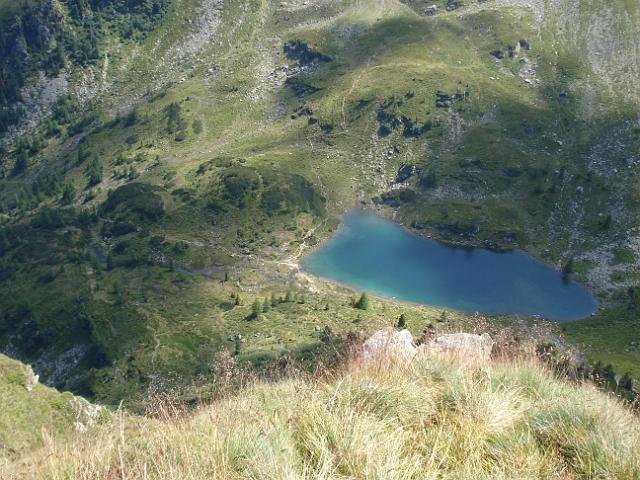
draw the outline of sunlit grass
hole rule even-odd
[[[384,362],[372,364],[354,361],[341,372],[324,379],[298,377],[273,384],[254,383],[235,395],[186,415],[164,403],[152,419],[122,414],[88,434],[78,435],[72,443],[53,442],[23,461],[10,466],[9,478],[84,479],[198,479],[211,478],[318,479],[370,478],[389,479],[461,478],[576,479],[631,479],[640,476],[640,457],[636,454],[640,439],[640,425],[637,419],[616,400],[601,393],[590,385],[572,384],[557,379],[533,360],[476,363],[421,353],[410,363]]]

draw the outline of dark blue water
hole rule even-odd
[[[560,273],[524,253],[516,251],[501,253],[485,249],[454,248],[413,235],[400,226],[369,212],[355,211],[346,215],[339,231],[318,250],[302,260],[302,267],[316,275],[337,281],[357,289],[405,301],[448,307],[465,311],[492,314],[537,314],[549,319],[560,320],[581,319],[596,311],[597,303],[587,290],[575,283],[565,281]]]

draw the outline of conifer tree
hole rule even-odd
[[[370,306],[368,297],[366,293],[362,293],[362,294],[358,300],[355,305],[355,307],[362,310],[366,310],[369,309],[369,305]]]
[[[21,150],[17,156],[16,162],[14,166],[12,174],[15,176],[23,172],[27,169],[29,156],[27,150]]]
[[[252,305],[252,309],[251,318],[255,319],[259,316],[262,311],[262,303],[258,300],[260,299],[256,299]]]
[[[87,166],[85,170],[85,174],[88,180],[88,187],[94,186],[98,184],[102,181],[103,170],[98,158],[97,155],[94,155],[91,161]]]
[[[68,204],[72,203],[75,199],[76,195],[75,185],[71,182],[69,182],[64,185],[62,195],[62,203],[64,204]]]

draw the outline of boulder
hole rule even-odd
[[[586,364],[586,360],[584,354],[578,350],[573,349],[566,352],[565,357],[567,361],[570,366],[576,369],[581,369],[585,368]]]
[[[38,384],[39,380],[39,375],[36,375],[29,364],[26,369],[25,376],[25,381],[24,386],[27,391],[32,391],[34,387]]]
[[[494,342],[488,334],[479,335],[464,333],[441,335],[428,344],[428,349],[434,352],[451,353],[462,357],[469,358],[487,360],[490,358],[491,353]]]
[[[436,14],[437,12],[437,5],[433,5],[425,7],[422,11],[425,15],[432,16]]]
[[[414,344],[412,334],[407,330],[396,331],[391,329],[379,331],[366,340],[363,346],[363,353],[365,358],[370,359],[382,355],[389,355],[409,358],[416,354],[417,349]]]
[[[80,397],[72,397],[69,403],[70,406],[75,415],[75,420],[73,423],[76,431],[82,433],[95,426],[105,412],[101,406],[95,405]]]

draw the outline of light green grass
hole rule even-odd
[[[83,399],[76,398],[69,392],[61,393],[47,386],[36,384],[30,392],[26,387],[27,366],[0,354],[0,471],[9,462],[18,458],[26,452],[40,448],[47,442],[56,439],[63,441],[70,438],[75,428],[74,422],[87,423],[87,417],[83,410],[88,403]],[[106,418],[106,413],[102,412],[101,418]],[[91,420],[99,421],[100,417]]]
[[[602,85],[609,77],[592,73],[583,33],[598,11],[610,7],[614,19],[612,35],[632,51],[625,18],[638,18],[632,3],[581,2],[572,9],[549,12],[540,25],[531,12],[487,2],[426,18],[396,1],[316,2],[311,6],[257,2],[225,2],[217,35],[197,56],[175,71],[164,55],[190,35],[199,1],[176,0],[160,26],[141,43],[107,38],[110,60],[105,94],[84,107],[100,117],[85,133],[86,143],[98,155],[104,170],[104,181],[94,189],[95,198],[85,203],[85,164],[63,173],[79,193],[75,208],[98,209],[110,192],[127,181],[111,177],[124,168],[113,163],[122,153],[137,174],[135,181],[157,186],[167,214],[157,222],[134,222],[139,231],[106,241],[101,232],[113,219],[102,216],[83,230],[68,224],[54,231],[20,230],[34,212],[13,213],[7,226],[17,232],[21,245],[2,257],[0,267],[11,274],[0,285],[0,298],[12,313],[22,305],[31,305],[32,316],[19,319],[25,338],[48,338],[47,351],[58,355],[79,342],[99,345],[109,366],[87,360],[73,373],[82,373],[82,387],[110,402],[139,395],[151,377],[169,375],[191,381],[216,350],[235,348],[227,338],[239,333],[245,336],[242,357],[254,358],[317,344],[316,326],[342,333],[355,328],[367,331],[387,323],[385,309],[396,317],[405,310],[417,332],[441,310],[380,300],[373,310],[360,316],[348,304],[350,293],[318,281],[319,293],[306,293],[306,305],[280,305],[255,322],[246,320],[252,301],[291,289],[301,294],[309,285],[290,283],[289,272],[278,263],[295,255],[307,231],[316,226],[315,238],[324,240],[335,230],[338,215],[388,191],[402,163],[437,172],[438,189],[423,189],[412,176],[404,186],[417,192],[415,201],[380,211],[405,224],[424,223],[423,233],[447,242],[522,248],[555,265],[624,236],[637,222],[633,212],[639,200],[638,178],[631,173],[618,178],[589,172],[590,153],[607,152],[608,167],[632,157],[640,145],[640,138],[629,125],[637,116],[627,100],[634,95],[616,95]],[[211,212],[208,200],[221,191],[225,167],[215,167],[199,176],[200,165],[225,158],[248,168],[271,169],[283,175],[303,175],[326,200],[326,216],[297,212],[273,215],[259,208],[260,192],[250,207]],[[296,63],[282,55],[282,43],[301,38],[334,61],[300,74],[300,79],[321,90],[298,99],[287,86],[269,83],[272,69]],[[40,171],[46,176],[75,156],[77,148],[66,136],[64,132],[32,159],[26,175],[0,180],[0,196],[5,205]],[[378,137],[378,110],[390,97],[405,98],[392,112],[422,122],[433,120],[433,128],[418,138],[404,138],[399,128],[387,137]],[[516,75],[520,59],[496,60],[489,51],[513,45],[522,38],[532,42],[529,60],[536,63],[540,85],[531,87]],[[601,315],[584,326],[600,322],[592,343],[600,358],[627,370],[631,364],[620,340],[604,348],[607,321]],[[89,247],[96,247],[118,258],[153,258],[153,265],[107,270],[95,264]],[[461,88],[470,92],[459,113],[435,108],[435,91]],[[182,142],[166,132],[165,108],[178,101],[188,127]],[[211,268],[214,280],[169,270],[159,257],[189,269]],[[320,122],[335,126],[329,134],[291,114],[306,106]],[[111,122],[118,114],[125,115],[137,103],[140,121],[129,127]],[[613,285],[633,279],[633,264],[623,263]],[[618,211],[609,229],[603,231],[601,213]],[[467,227],[480,232],[466,239],[451,231]],[[59,193],[40,202],[60,209]],[[230,295],[239,292],[244,304],[231,309]],[[203,120],[204,131],[197,135],[190,126],[195,119]],[[43,353],[24,344],[21,352],[34,358]],[[66,271],[50,282],[42,281],[62,265]],[[74,87],[86,73],[78,69],[69,80]],[[165,236],[163,245],[151,247],[149,241],[155,235]],[[455,321],[471,321],[468,315],[450,313]],[[121,255],[112,253],[123,241],[129,245]],[[608,143],[613,133],[626,128],[613,145]],[[121,300],[113,293],[115,283],[125,292]],[[124,141],[134,133],[140,139],[131,146]],[[0,333],[5,344],[14,326]],[[226,270],[232,281],[220,285]],[[221,67],[213,74],[207,72],[214,63]],[[36,254],[47,250],[51,261]],[[490,318],[495,323],[512,321]]]

